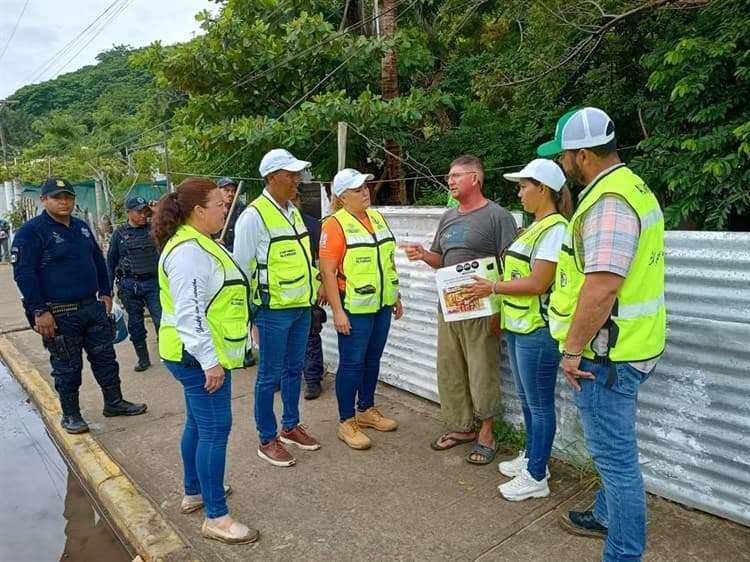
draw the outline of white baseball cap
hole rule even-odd
[[[613,121],[603,110],[591,107],[581,109],[569,112],[562,116],[558,121],[554,139],[539,146],[537,152],[539,156],[548,157],[554,156],[565,150],[570,150],[595,147],[604,145],[615,139],[615,129]]]
[[[356,189],[362,186],[367,181],[374,179],[373,174],[363,174],[354,169],[346,168],[338,172],[333,179],[332,189],[334,194],[339,197],[348,190],[352,189]]]
[[[502,174],[508,181],[518,182],[522,179],[527,178],[533,179],[546,185],[554,191],[559,192],[566,182],[566,177],[559,165],[551,160],[541,158],[530,161],[520,172]]]
[[[290,152],[284,149],[274,149],[267,152],[260,162],[259,169],[261,176],[265,178],[269,174],[280,170],[284,170],[292,172],[300,172],[311,165],[310,162],[299,160],[293,156]]]

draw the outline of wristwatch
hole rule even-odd
[[[41,308],[39,309],[35,309],[33,312],[34,317],[37,318],[43,314],[50,311],[49,310],[48,308]]]

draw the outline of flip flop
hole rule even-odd
[[[452,436],[448,433],[445,433],[438,438],[434,441],[430,443],[431,448],[436,451],[442,451],[447,450],[460,445],[472,442],[476,440],[476,436],[471,438],[457,438]],[[444,446],[439,445],[442,442],[450,442],[451,444]]]
[[[497,447],[489,447],[476,443],[466,456],[466,461],[471,464],[482,465],[490,464],[494,459],[497,451]],[[481,455],[482,459],[478,460],[472,458],[472,455]]]

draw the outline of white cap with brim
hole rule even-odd
[[[363,174],[354,169],[346,168],[337,173],[333,180],[332,186],[333,194],[339,197],[348,190],[360,188],[366,181],[374,179],[373,174]]]
[[[292,172],[300,172],[311,165],[310,162],[299,160],[288,151],[284,149],[272,149],[262,159],[259,168],[260,175],[265,178],[269,174],[280,170],[284,170]]]
[[[560,192],[566,181],[566,176],[558,164],[551,160],[540,158],[531,161],[519,172],[503,174],[503,177],[509,181],[518,182],[522,179],[533,179],[547,186],[555,192]]]

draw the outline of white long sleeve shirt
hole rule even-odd
[[[200,247],[196,241],[190,240],[175,247],[163,261],[163,266],[168,278],[170,292],[174,303],[176,330],[186,349],[200,364],[204,371],[220,364],[215,350],[205,311],[210,301],[220,290],[224,281],[224,271],[219,261]]]

